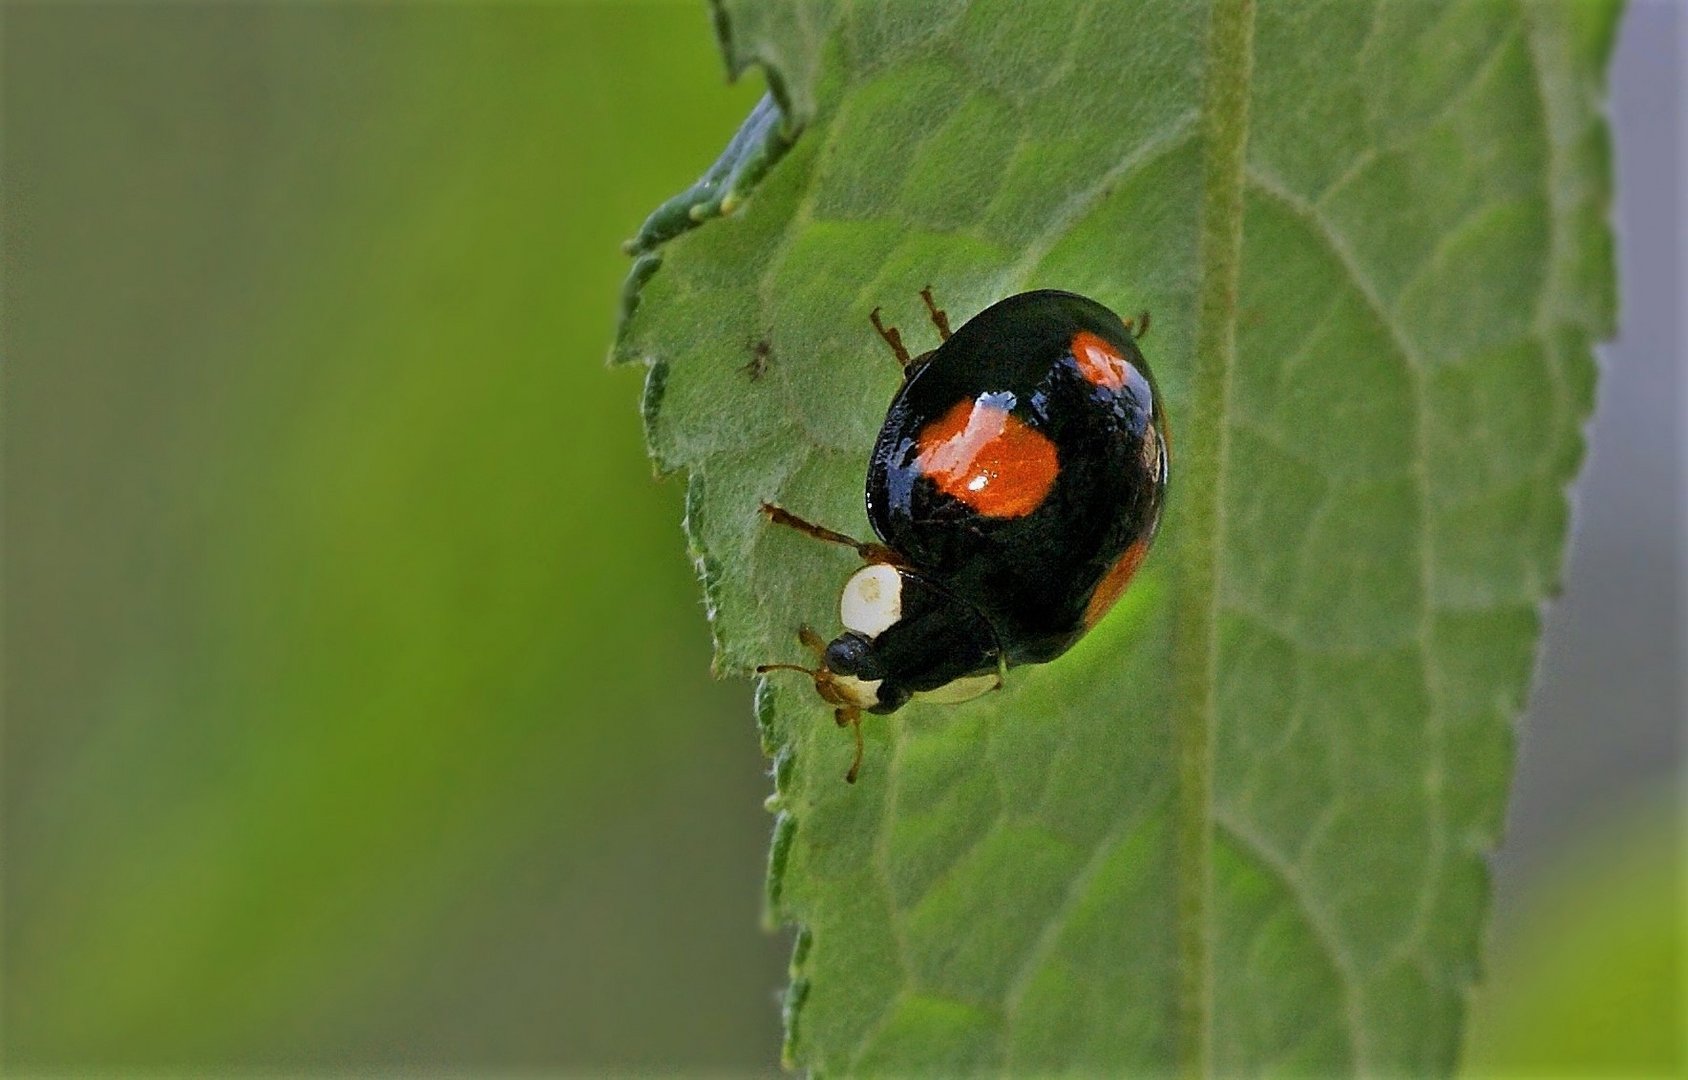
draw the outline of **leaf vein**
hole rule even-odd
[[[1197,319],[1190,398],[1190,442],[1195,446],[1183,480],[1196,494],[1182,514],[1184,564],[1176,582],[1172,722],[1177,782],[1174,847],[1176,872],[1175,915],[1179,964],[1177,1061],[1183,1075],[1203,1078],[1211,1073],[1213,1053],[1212,890],[1214,743],[1216,716],[1220,552],[1225,525],[1224,488],[1229,440],[1224,418],[1230,414],[1240,276],[1254,26],[1253,0],[1218,0],[1211,9],[1206,47],[1206,87],[1202,106],[1203,180],[1199,206]]]
[[[1336,973],[1343,1003],[1343,1017],[1350,1048],[1358,1073],[1366,1073],[1366,1057],[1363,1034],[1364,1029],[1357,994],[1361,981],[1354,962],[1342,944],[1327,912],[1314,901],[1314,893],[1302,878],[1298,869],[1248,826],[1222,810],[1216,809],[1214,819],[1216,827],[1253,856],[1263,866],[1273,872],[1298,908],[1313,938]]]
[[[1198,111],[1192,108],[1179,116],[1159,135],[1135,145],[1087,189],[1071,197],[1053,216],[1050,223],[1034,241],[1026,245],[1025,255],[1002,275],[1004,281],[1022,285],[1027,283],[1032,273],[1058,242],[1070,232],[1083,215],[1108,196],[1119,182],[1133,173],[1174,152],[1196,136]]]

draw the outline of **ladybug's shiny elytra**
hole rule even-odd
[[[903,365],[904,375],[870,457],[866,487],[868,517],[881,543],[863,543],[765,503],[769,519],[822,540],[853,546],[867,563],[845,583],[839,605],[844,633],[828,643],[805,626],[799,638],[822,659],[819,668],[770,663],[758,671],[797,670],[809,675],[841,724],[854,728],[857,755],[846,778],[853,781],[861,761],[861,712],[888,713],[913,700],[960,702],[1000,687],[1006,667],[1054,660],[1097,623],[1123,592],[1149,549],[1159,523],[1168,475],[1166,426],[1158,395],[1135,336],[1149,328],[1146,312],[1136,328],[1093,300],[1069,292],[1041,290],[1014,295],[991,306],[953,332],[927,289],[921,294],[943,341],[937,349],[911,359],[896,330],[882,325],[877,308],[869,318]]]

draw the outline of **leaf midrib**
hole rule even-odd
[[[1235,342],[1235,314],[1239,289],[1249,87],[1252,60],[1253,0],[1215,0],[1210,19],[1201,130],[1205,145],[1198,245],[1198,307],[1187,430],[1181,433],[1186,455],[1179,487],[1191,495],[1179,516],[1184,558],[1172,593],[1177,618],[1173,644],[1172,716],[1178,779],[1176,814],[1178,1005],[1177,1070],[1189,1077],[1209,1077],[1212,1067],[1211,901],[1214,815],[1213,787],[1217,641],[1218,554],[1223,522],[1221,499]]]

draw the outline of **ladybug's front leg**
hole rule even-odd
[[[841,707],[835,710],[835,722],[839,727],[851,726],[854,740],[854,756],[850,767],[845,776],[846,783],[855,784],[862,763],[864,751],[863,735],[861,730],[862,714],[860,708],[850,707]]]
[[[872,563],[886,563],[903,566],[903,561],[888,547],[882,544],[861,542],[849,536],[809,522],[773,504],[763,503],[760,511],[774,523],[792,528],[816,539],[854,548],[863,560]]]

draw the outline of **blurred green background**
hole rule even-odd
[[[707,166],[755,100],[756,86],[728,87],[702,7],[173,5],[9,6],[5,26],[5,190],[7,194],[4,953],[5,1063],[17,1066],[431,1063],[774,1067],[786,945],[759,929],[767,785],[744,685],[711,683],[707,631],[680,536],[680,487],[652,482],[636,408],[640,374],[603,367],[626,260],[617,247],[649,210]]]
[[[651,481],[637,418],[638,373],[603,368],[625,262],[617,244],[711,161],[755,99],[759,86],[725,87],[706,10],[693,4],[428,6],[7,4],[3,11],[4,367],[4,688],[0,1069],[81,1074],[115,1068],[773,1071],[786,940],[759,930],[767,786],[744,685],[709,682],[707,633],[679,531],[680,489]],[[1680,1052],[1679,832],[1656,826],[1676,805],[1653,800],[1536,877],[1525,913],[1502,923],[1494,982],[1474,1037],[1482,1071],[1653,1066]],[[1543,1023],[1564,1032],[1604,1001],[1617,1028],[1543,1059]],[[1617,924],[1642,928],[1625,949],[1598,937]]]

